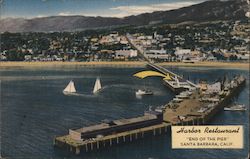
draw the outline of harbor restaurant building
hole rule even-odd
[[[122,119],[106,122],[99,124],[74,130],[70,129],[69,134],[73,139],[78,140],[87,140],[87,139],[100,137],[114,134],[132,130],[146,127],[162,123],[163,121],[163,116],[162,112],[150,111],[146,111],[143,116],[127,119]]]

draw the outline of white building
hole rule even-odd
[[[243,54],[245,55],[241,54],[238,54],[236,55],[239,60],[249,60],[250,59],[249,54]]]
[[[166,54],[167,53],[166,50],[162,49],[160,50],[148,50],[147,52],[155,54]]]
[[[219,93],[221,90],[221,83],[219,82],[217,82],[211,85],[207,85],[207,92],[210,93]]]
[[[25,55],[24,57],[25,61],[31,61],[32,60],[32,56],[30,55]]]
[[[0,60],[5,61],[3,60],[7,60],[6,54],[4,53],[0,53]]]
[[[137,54],[137,50],[131,50],[133,49],[129,50],[116,50],[115,53],[116,57],[124,57],[126,58],[131,57],[129,58],[133,57],[137,57],[138,53]]]
[[[146,39],[151,40],[153,39],[153,36],[146,36]]]
[[[191,54],[191,49],[181,49],[177,47],[175,53],[176,56],[179,57],[183,57],[185,55]]]
[[[162,49],[160,50],[148,50],[145,54],[146,57],[150,59],[158,59],[165,60],[169,59],[169,55],[167,54],[166,50]]]

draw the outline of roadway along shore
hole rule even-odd
[[[10,61],[12,62],[0,62],[0,68],[19,67],[52,67],[73,66],[94,67],[144,67],[147,63],[148,62],[136,61],[114,61],[110,62],[106,61],[94,62],[14,62]],[[243,62],[199,62],[193,63],[173,62],[165,62],[161,63],[157,63],[160,65],[163,66],[170,66],[191,67],[210,67],[223,68],[227,68],[242,69],[249,70],[249,63],[247,62],[241,63]]]

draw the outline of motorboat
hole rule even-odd
[[[147,89],[146,90],[142,90],[140,89],[136,91],[136,95],[153,95],[153,92],[152,91]]]
[[[224,110],[227,111],[243,111],[247,110],[244,104],[236,104],[238,105],[234,105],[230,107],[225,107]]]

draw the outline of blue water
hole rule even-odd
[[[164,87],[160,78],[150,78],[143,80],[138,79],[132,76],[135,73],[145,69],[141,68],[87,68],[79,67],[48,68],[22,68],[4,69],[0,70],[1,82],[1,156],[11,158],[73,158],[96,159],[125,159],[129,158],[142,159],[146,159],[151,158],[158,159],[213,158],[225,158],[230,159],[246,157],[248,152],[248,136],[249,112],[221,112],[208,124],[243,124],[245,129],[244,149],[234,150],[215,150],[211,149],[187,150],[177,150],[171,149],[171,140],[170,133],[160,136],[147,138],[143,140],[139,140],[132,143],[124,144],[79,156],[73,155],[53,147],[53,137],[67,134],[69,128],[77,128],[98,123],[104,119],[111,119],[128,118],[141,115],[150,105],[154,107],[165,104],[172,99],[174,95],[171,91]],[[225,75],[232,76],[239,73],[248,78],[246,86],[235,100],[249,107],[249,77],[248,70],[204,68],[190,68],[172,67],[168,69],[180,74],[192,81],[197,82],[201,79],[205,79],[209,82],[213,82]],[[74,80],[79,96],[64,96],[62,91],[70,80]],[[144,97],[140,99],[135,96],[135,90],[146,86],[154,92],[153,96]],[[97,76],[101,77],[101,81],[104,88],[98,95],[92,95],[92,90]]]

